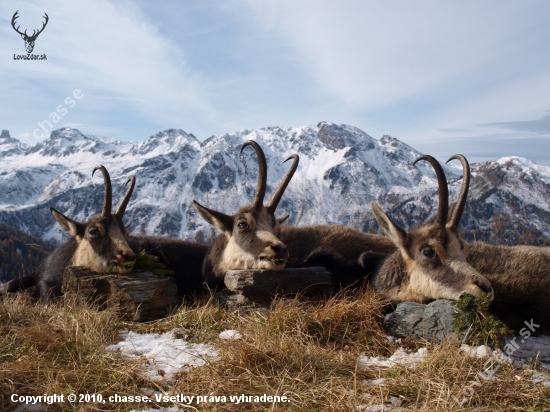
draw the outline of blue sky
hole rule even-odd
[[[138,141],[167,128],[181,128],[202,140],[212,135],[268,126],[292,127],[313,124],[323,120],[354,125],[377,139],[387,133],[422,151],[444,159],[455,153],[464,153],[472,162],[511,155],[523,156],[550,166],[550,1],[534,1],[345,1],[302,0],[164,1],[53,0],[45,2],[3,2],[0,6],[0,129],[9,129],[13,137],[35,140],[32,132],[78,88],[84,95],[53,127],[74,126],[84,133]],[[44,11],[51,19],[37,40],[33,54],[47,54],[47,61],[20,61],[12,56],[25,53],[24,42],[11,26],[11,18],[19,10],[18,26],[31,32],[41,26]]]

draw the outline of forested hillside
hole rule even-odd
[[[52,245],[42,240],[26,234],[12,227],[0,223],[0,281],[5,282],[9,280],[31,272],[53,249]]]

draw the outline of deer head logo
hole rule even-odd
[[[18,17],[18,11],[16,11],[12,18],[12,26],[17,33],[21,35],[21,36],[25,42],[25,46],[28,54],[33,52],[34,46],[36,40],[39,34],[43,31],[47,24],[49,19],[48,15],[44,12],[45,23],[44,21],[43,26],[39,31],[33,30],[33,34],[30,36],[27,35],[27,30],[24,32],[19,31],[19,26],[15,27],[16,21]]]

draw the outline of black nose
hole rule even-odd
[[[135,252],[129,251],[118,251],[120,252],[116,255],[122,257],[122,261],[125,262],[131,261],[135,261],[136,257],[134,253]]]
[[[272,250],[276,253],[277,258],[284,259],[288,258],[289,255],[288,252],[287,248],[284,246],[275,244],[271,244],[270,246]]]
[[[493,291],[492,287],[489,281],[484,279],[478,279],[474,281],[474,285],[475,284],[486,293],[492,293]]]

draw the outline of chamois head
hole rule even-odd
[[[117,264],[124,263],[124,265],[115,265],[112,270],[120,272],[128,272],[133,268],[136,258],[134,253],[127,243],[129,233],[122,220],[126,208],[135,186],[135,177],[129,178],[130,185],[115,214],[111,214],[112,204],[112,190],[110,176],[104,166],[99,166],[93,169],[92,177],[96,170],[100,170],[104,177],[104,202],[101,214],[92,217],[88,223],[79,223],[65,216],[52,207],[51,213],[64,230],[74,237],[77,246],[71,262],[72,266],[84,266],[101,273],[105,272],[113,263]]]
[[[478,297],[484,292],[492,291],[490,282],[466,262],[467,244],[458,237],[457,230],[467,197],[467,188],[461,191],[460,198],[448,223],[448,188],[444,172],[440,164],[431,156],[425,155],[418,158],[414,164],[421,160],[427,160],[435,170],[439,187],[439,203],[437,216],[435,222],[407,232],[398,226],[373,202],[373,211],[377,221],[384,232],[399,249],[388,258],[373,279],[373,286],[393,302],[407,301],[424,302],[439,298],[457,300],[464,292]],[[458,155],[451,158],[461,159]]]
[[[253,203],[240,208],[236,214],[230,216],[205,207],[193,200],[193,205],[204,219],[223,233],[215,241],[209,258],[212,262],[212,270],[215,277],[220,279],[228,270],[245,269],[256,269],[279,270],[283,269],[289,256],[286,245],[277,238],[280,231],[280,223],[287,218],[276,220],[275,211],[284,192],[298,165],[299,159],[298,155],[291,155],[286,161],[293,158],[293,164],[266,207],[263,203],[266,191],[267,170],[266,159],[261,147],[254,141],[248,141],[242,146],[241,153],[248,146],[253,147],[258,157],[259,169],[258,181],[255,196]],[[208,279],[210,274],[205,274]]]

